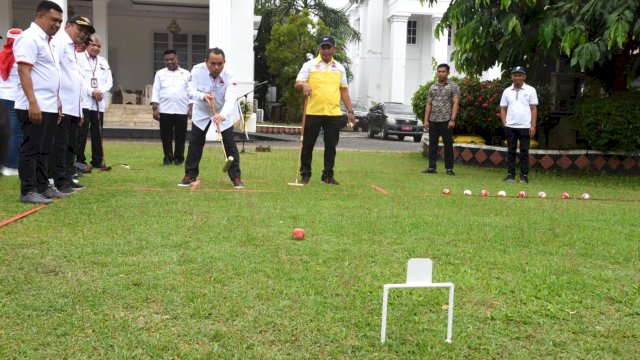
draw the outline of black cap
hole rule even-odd
[[[512,68],[511,72],[512,74],[517,73],[521,73],[526,75],[526,68],[525,68],[522,66],[517,66],[513,68]]]
[[[328,45],[335,46],[335,42],[334,38],[330,35],[323,35],[322,37],[321,35],[319,42],[319,46],[326,45]]]
[[[67,23],[72,24],[76,24],[87,28],[90,34],[94,34],[95,33],[95,29],[92,25],[90,20],[86,17],[76,15],[68,19]]]

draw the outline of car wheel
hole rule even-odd
[[[397,137],[399,141],[403,141],[405,137],[404,135],[398,135]]]
[[[383,126],[382,133],[382,139],[384,140],[388,140],[389,136],[388,131],[386,127],[387,126]]]
[[[421,141],[422,139],[422,135],[417,135],[413,137],[414,141],[415,142],[417,143]]]
[[[376,135],[371,126],[370,125],[367,132],[368,134],[368,138],[374,138],[375,134]]]

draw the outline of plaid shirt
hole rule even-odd
[[[459,86],[453,82],[447,81],[445,84],[435,83],[429,88],[428,96],[432,99],[432,106],[429,121],[436,122],[447,122],[451,120],[453,104],[453,97],[459,97],[460,91]]]

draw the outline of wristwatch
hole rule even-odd
[[[347,111],[348,114],[354,114],[354,112],[352,109],[351,111]]]

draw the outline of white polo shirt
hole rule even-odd
[[[103,56],[91,57],[87,51],[84,52],[77,54],[82,74],[83,87],[82,92],[82,105],[83,109],[91,109],[89,110],[104,112],[105,106],[106,94],[110,91],[113,86],[113,79],[111,70],[109,64]],[[95,89],[92,86],[92,79],[95,78],[97,82],[97,88],[105,95],[99,103],[99,109],[96,108],[96,99],[91,95]]]
[[[78,57],[72,40],[63,27],[56,34],[51,42],[59,60],[61,75],[61,85],[59,94],[62,105],[62,113],[70,116],[81,117],[81,96],[82,82],[81,71],[78,62]]]
[[[224,116],[225,120],[220,123],[221,132],[233,126],[235,122],[239,120],[239,113],[236,101],[237,93],[237,83],[234,76],[225,68],[215,80],[203,62],[194,66],[191,72],[191,78],[189,82],[189,94],[190,98],[193,102],[192,123],[202,130],[206,128],[212,116],[209,106],[204,100],[204,95],[210,93],[214,96],[217,114]]]
[[[522,87],[520,89],[516,89],[513,85],[505,89],[503,92],[500,103],[500,107],[507,107],[506,124],[507,127],[516,128],[531,128],[531,105],[538,105],[538,99],[536,89],[523,83]]]
[[[158,109],[160,113],[171,114],[187,114],[188,111],[189,99],[188,85],[190,77],[190,73],[186,70],[178,67],[174,72],[166,68],[158,70],[155,75],[151,101],[159,104]]]
[[[39,107],[42,112],[57,113],[58,107],[60,84],[60,72],[57,55],[52,47],[49,36],[36,24],[32,22],[29,28],[18,37],[14,43],[14,55],[17,64],[32,64],[31,73],[34,93]],[[28,101],[21,86],[16,98],[15,109],[28,110]]]
[[[19,93],[17,92],[22,89],[20,89],[20,85],[18,72],[17,63],[14,63],[9,73],[7,80],[5,80],[0,77],[0,99],[15,101]]]

